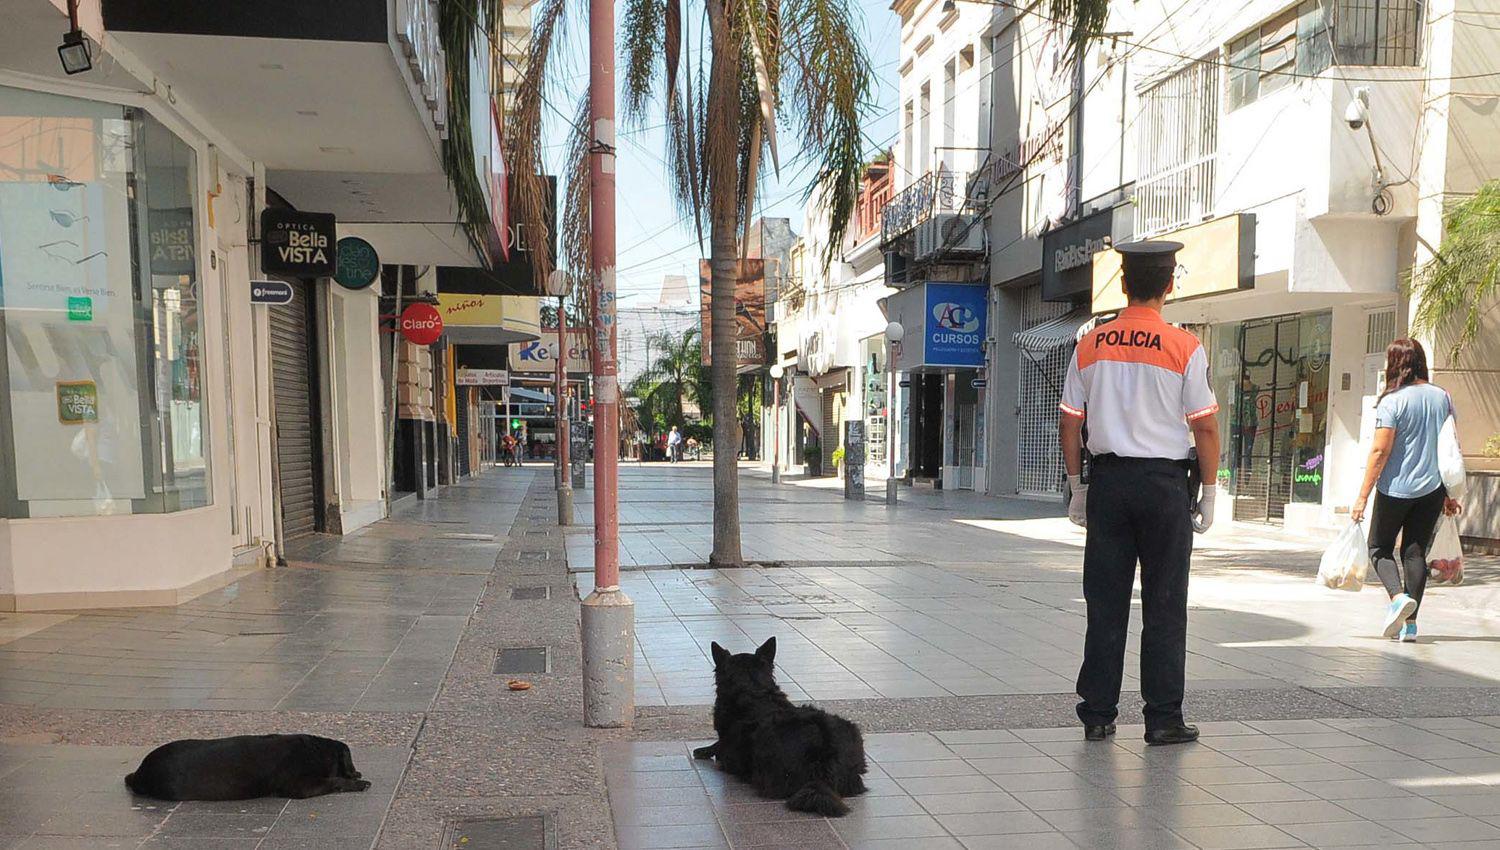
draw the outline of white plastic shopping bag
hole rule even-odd
[[[1365,582],[1369,561],[1369,554],[1364,529],[1360,523],[1351,521],[1323,554],[1318,573],[1318,581],[1325,586],[1333,589],[1353,591],[1361,590]]]
[[[1459,585],[1463,580],[1463,556],[1458,525],[1455,517],[1446,515],[1440,519],[1427,555],[1429,578],[1429,583]]]
[[[1462,451],[1457,439],[1455,418],[1450,415],[1445,421],[1440,431],[1438,442],[1438,457],[1439,471],[1449,498],[1460,499],[1466,487],[1466,467]]]

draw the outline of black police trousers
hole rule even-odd
[[[1140,561],[1142,590],[1141,691],[1145,704],[1145,725],[1148,731],[1183,724],[1188,582],[1192,539],[1187,470],[1180,463],[1164,459],[1141,459],[1106,456],[1095,459],[1086,500],[1087,528],[1083,583],[1088,614],[1084,656],[1077,683],[1079,719],[1088,726],[1114,722],[1117,718],[1136,565]]]

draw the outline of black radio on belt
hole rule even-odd
[[[1202,476],[1196,448],[1189,448],[1189,458],[1183,462],[1187,465],[1189,498],[1188,503],[1190,512],[1196,508],[1198,501],[1202,484]]]

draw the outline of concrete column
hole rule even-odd
[[[633,670],[634,652],[634,604],[617,586],[596,590],[583,600],[581,629],[584,683],[584,723],[590,727],[616,728],[629,726],[633,721],[635,707]]]

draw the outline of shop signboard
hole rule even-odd
[[[1069,224],[1049,231],[1042,236],[1042,256],[1041,283],[1043,299],[1049,301],[1074,301],[1090,295],[1092,282],[1092,262],[1094,255],[1111,249],[1113,245],[1129,241],[1133,232],[1133,214],[1131,205],[1123,203],[1094,213]]]
[[[1181,242],[1184,246],[1177,254],[1178,263],[1173,290],[1166,299],[1169,303],[1254,288],[1255,218],[1254,213],[1237,213],[1152,238]],[[1120,280],[1120,253],[1110,250],[1094,254],[1092,260],[1092,313],[1097,314],[1115,312],[1125,307],[1127,302]]]
[[[456,386],[508,386],[510,382],[509,372],[501,369],[457,368],[455,378]]]
[[[267,273],[303,278],[324,277],[335,273],[336,220],[334,214],[306,212],[282,208],[266,208],[261,214],[261,256],[262,270]]]
[[[925,323],[923,335],[924,351],[923,364],[929,366],[964,368],[978,368],[984,365],[984,341],[986,337],[988,288],[980,284],[927,282],[925,286]]]
[[[58,417],[60,423],[66,425],[79,425],[87,423],[97,423],[99,419],[99,402],[97,384],[92,381],[68,381],[55,383]]]
[[[510,344],[508,364],[511,372],[554,373],[556,368],[558,344],[556,328],[544,329],[539,339],[527,342]],[[586,328],[570,328],[567,335],[569,347],[566,366],[567,372],[586,372],[590,370],[590,335]]]
[[[404,309],[399,318],[399,330],[408,341],[417,345],[431,345],[441,337],[443,330],[443,320],[437,309],[428,304],[415,303]]]
[[[294,296],[294,291],[291,285],[283,281],[271,280],[252,280],[250,284],[251,304],[281,305],[290,304]]]
[[[381,266],[377,252],[369,242],[359,237],[350,236],[339,239],[336,246],[336,266],[333,279],[346,289],[359,290],[367,288],[379,277]]]

